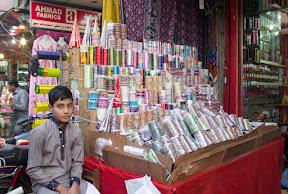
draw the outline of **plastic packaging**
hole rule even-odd
[[[128,194],[161,194],[159,190],[154,186],[151,180],[151,177],[150,177],[146,175],[144,177],[135,179],[127,180],[125,180],[126,189]]]
[[[103,156],[102,149],[107,145],[112,146],[113,144],[111,140],[109,140],[111,139],[107,140],[103,138],[98,138],[95,142],[95,148],[94,152],[101,156]]]
[[[134,147],[125,145],[123,148],[124,151],[134,155],[137,156],[144,157],[146,160],[147,156],[147,151],[144,149]]]

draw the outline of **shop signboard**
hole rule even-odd
[[[87,17],[92,16],[91,24],[92,30],[96,19],[99,28],[100,27],[101,17],[102,12],[96,12],[67,7],[60,6],[56,5],[31,1],[30,6],[30,16],[31,18],[30,23],[31,27],[34,27],[46,29],[52,29],[57,30],[72,31],[75,16],[77,17],[78,25],[80,33],[85,31]]]

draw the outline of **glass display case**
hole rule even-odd
[[[11,136],[13,132],[14,125],[12,121],[13,121],[13,109],[12,111],[11,106],[13,103],[13,97],[12,93],[9,93],[7,86],[8,82],[6,81],[0,81],[1,96],[0,101],[0,118],[4,118],[3,119],[5,122],[5,126],[4,128],[0,128],[0,137],[4,137],[7,138]]]
[[[254,11],[249,8],[244,8],[250,4],[243,7],[243,66],[243,81],[242,116],[252,121],[256,121],[275,122],[279,123],[281,115],[279,108],[281,105],[281,90],[280,88],[283,84],[283,76],[284,68],[282,56],[280,52],[280,48],[281,44],[280,40],[281,32],[281,15],[278,9],[258,10],[259,6],[254,6]]]
[[[27,84],[29,79],[28,64],[24,63],[20,64],[18,64],[17,75],[18,82],[20,86],[24,89],[28,91],[28,87]]]

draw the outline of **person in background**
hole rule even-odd
[[[26,90],[22,89],[19,85],[17,80],[14,78],[9,78],[7,87],[9,91],[13,93],[13,103],[12,108],[13,106],[13,112],[14,122],[18,121],[20,119],[29,117],[28,116],[28,108],[29,96]],[[25,128],[23,125],[19,125],[15,124],[14,129],[14,135],[18,135],[23,132]]]
[[[35,194],[54,194],[58,193],[63,194],[71,193],[76,194],[99,194],[98,190],[91,184],[83,180],[82,177],[84,158],[84,147],[81,129],[69,121],[72,115],[74,103],[71,91],[66,86],[57,86],[48,92],[49,103],[49,109],[53,115],[51,118],[31,131],[30,136],[28,159],[27,172],[32,182],[32,189]]]

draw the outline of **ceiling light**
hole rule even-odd
[[[26,40],[23,32],[22,35],[22,36],[20,40],[20,44],[22,45],[26,45]]]
[[[21,24],[20,26],[19,24],[19,29],[25,29],[25,26]]]
[[[26,39],[22,37],[20,40],[20,44],[22,45],[26,45]]]
[[[13,38],[11,41],[12,44],[16,44],[16,42]]]
[[[4,54],[2,52],[0,55],[0,59],[4,59]]]
[[[15,30],[19,28],[17,26],[13,26],[11,27]]]
[[[271,24],[269,27],[270,30],[273,30],[273,26]]]
[[[280,21],[281,19],[281,15],[279,13],[278,18]]]

